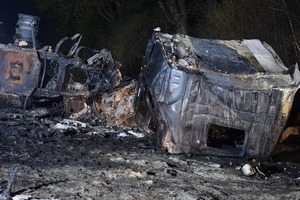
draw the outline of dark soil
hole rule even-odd
[[[76,132],[68,131],[53,131],[49,125],[42,125],[44,121],[26,123],[7,121],[1,123],[0,130],[0,188],[4,189],[7,184],[7,179],[10,169],[14,166],[18,166],[19,170],[12,189],[12,197],[26,194],[36,198],[47,199],[122,199],[126,200],[137,199],[258,199],[300,199],[300,166],[296,163],[285,161],[281,162],[267,161],[262,163],[271,171],[270,177],[259,174],[250,177],[243,175],[240,168],[248,159],[212,157],[212,156],[170,155],[158,147],[153,140],[147,137],[137,138],[127,133],[127,137],[118,137],[119,133],[129,131],[116,127],[112,128],[104,125],[91,127],[89,130]]]

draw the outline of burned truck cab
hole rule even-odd
[[[156,134],[160,144],[171,153],[189,153],[239,157],[245,156],[266,158],[270,155],[281,138],[289,123],[292,111],[299,115],[300,109],[292,110],[293,104],[297,104],[295,96],[299,88],[299,71],[297,63],[291,70],[287,68],[269,45],[259,40],[215,40],[194,38],[186,35],[173,35],[156,32],[148,44],[139,80],[135,104],[137,124],[144,129]]]
[[[72,37],[64,37],[56,44],[55,49],[48,45],[40,48],[36,39],[38,31],[39,17],[23,14],[19,14],[14,44],[0,44],[0,92],[1,108],[18,108],[25,109],[28,107],[35,107],[43,106],[50,107],[67,115],[78,112],[83,109],[86,104],[92,105],[97,96],[115,87],[119,84],[122,77],[118,68],[110,53],[107,49],[98,50],[80,46],[82,34],[76,34]],[[97,112],[97,108],[93,111]],[[94,108],[97,106],[90,106]]]
[[[32,51],[32,50],[13,47],[11,48],[0,44],[0,61],[1,59],[0,68],[0,82],[1,88],[0,93],[1,99],[8,103],[12,103],[21,107],[22,103],[22,98],[27,96],[31,94],[34,88],[38,87],[38,81],[40,70],[41,64],[39,61],[37,53]],[[7,107],[2,102],[1,107]]]

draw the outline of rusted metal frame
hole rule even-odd
[[[40,88],[42,88],[45,76],[46,72],[47,65],[46,67],[47,61],[47,55],[45,51],[44,53],[44,56],[43,61],[44,61],[43,65],[44,63],[43,68],[43,72],[42,77],[40,83]]]
[[[34,30],[34,25],[38,22],[35,20],[30,23],[32,36],[33,49],[35,50],[36,48],[36,40]]]
[[[61,45],[66,41],[70,39],[71,40],[77,40],[75,39],[79,38],[78,40],[72,47],[69,51],[67,55],[68,56],[72,56],[76,50],[79,45],[80,41],[81,41],[82,35],[77,33],[78,34],[75,34],[72,38],[66,37],[62,38],[57,44],[54,51],[55,55],[56,53],[57,55]]]
[[[57,84],[55,90],[60,92],[61,90],[62,92],[62,87],[65,76],[65,72],[66,66],[70,65],[79,67],[84,68],[86,68],[84,64],[74,59],[69,59],[62,57],[57,57],[59,58],[54,58],[51,62],[51,63],[55,62],[58,63],[57,81]]]
[[[82,49],[87,49],[91,51],[92,52],[97,53],[100,51],[96,50],[92,50],[91,48],[83,46],[79,46],[76,50],[74,54],[74,57],[77,58],[78,58],[78,55]]]
[[[75,44],[72,46],[67,55],[69,57],[73,55],[76,51],[76,50],[78,47],[80,43],[82,36],[83,35],[81,35],[77,33],[78,34],[76,34],[70,39],[73,40],[77,39],[77,43],[76,41]]]
[[[23,110],[26,110],[27,105],[29,97],[31,96],[34,90],[33,88],[32,91],[31,89],[25,97],[25,99],[23,105]]]

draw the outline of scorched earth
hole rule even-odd
[[[1,152],[0,159],[1,163],[0,172],[0,186],[3,190],[7,187],[8,183],[12,183],[11,195],[12,199],[120,199],[128,200],[135,199],[261,199],[300,199],[300,168],[297,163],[280,160],[275,156],[270,160],[262,162],[261,166],[267,168],[270,174],[258,173],[252,176],[245,176],[240,169],[242,165],[249,161],[248,157],[243,159],[207,156],[187,155],[169,155],[156,144],[155,139],[136,128],[130,129],[123,129],[119,127],[111,127],[98,120],[92,120],[82,123],[65,120],[59,117],[35,118],[20,118],[16,116],[13,120],[2,120],[0,125],[0,148]],[[18,169],[15,179],[10,181],[9,175],[12,169]],[[71,126],[67,129],[61,129],[56,125],[67,123]]]

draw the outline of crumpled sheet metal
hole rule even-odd
[[[136,106],[138,125],[149,123],[148,114],[141,115],[146,106],[156,125],[155,130],[162,145],[171,153],[184,153],[209,154],[225,156],[248,156],[265,157],[271,154],[279,140],[284,129],[287,124],[294,101],[295,95],[299,88],[297,81],[290,74],[272,49],[267,45],[257,40],[229,41],[211,40],[194,38],[184,35],[174,35],[155,33],[147,48],[137,94],[138,94]],[[243,131],[244,137],[242,146],[237,144],[230,150],[223,148],[214,148],[208,145],[209,132],[211,125],[221,126]]]
[[[136,84],[137,83],[133,82],[126,86],[118,88],[114,92],[110,93],[106,93],[101,96],[101,100],[97,102],[97,106],[99,109],[99,114],[106,119],[106,120],[110,125],[115,126],[113,125],[124,127],[131,127],[131,128],[136,126],[135,117],[134,104]]]

